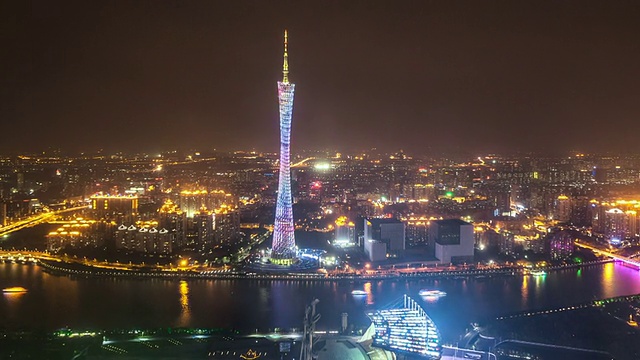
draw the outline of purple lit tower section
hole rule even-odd
[[[296,258],[292,205],[291,180],[290,157],[290,142],[292,115],[295,84],[289,83],[288,76],[288,37],[286,29],[284,35],[284,52],[283,75],[282,81],[278,82],[278,90],[280,121],[280,134],[281,140],[279,182],[271,257],[271,262],[275,264],[284,265],[290,265],[295,262]]]

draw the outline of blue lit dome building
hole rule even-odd
[[[401,299],[387,308],[367,313],[373,323],[363,336],[363,340],[371,339],[371,345],[413,358],[440,359],[442,350],[441,345],[441,336],[435,324],[420,305],[405,294]]]

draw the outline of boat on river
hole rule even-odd
[[[443,297],[447,295],[447,293],[443,291],[437,290],[436,290],[423,289],[419,291],[419,295],[424,297],[433,298],[439,298]]]
[[[547,273],[545,271],[539,270],[532,270],[531,269],[530,274],[537,277],[541,276],[545,276]]]
[[[27,292],[27,289],[23,287],[7,287],[2,290],[3,293],[23,293]]]

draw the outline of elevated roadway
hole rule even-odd
[[[84,206],[81,206],[59,210],[41,213],[16,222],[1,228],[0,229],[0,237],[2,237],[25,228],[31,227],[39,224],[48,222],[54,219],[56,216],[64,213],[76,211],[88,208],[88,205]]]
[[[306,166],[306,162],[311,161],[309,160],[314,160],[317,158],[313,157],[309,157],[291,165],[292,168],[294,168]]]
[[[640,269],[640,261],[627,257],[619,255],[605,249],[602,249],[579,241],[575,241],[575,245],[578,247],[583,248],[590,250],[599,255],[606,256],[615,260],[622,262],[635,268]]]

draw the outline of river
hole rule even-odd
[[[553,272],[543,277],[502,276],[478,279],[434,279],[361,282],[268,281],[258,280],[186,280],[74,277],[49,274],[36,265],[7,264],[0,264],[0,288],[22,286],[28,289],[27,293],[16,295],[3,294],[0,298],[0,328],[52,330],[66,326],[91,329],[178,327],[213,327],[234,328],[244,331],[264,330],[277,327],[288,329],[300,326],[306,304],[315,298],[321,300],[317,308],[322,317],[318,324],[318,328],[337,329],[340,325],[340,315],[344,312],[349,313],[349,322],[357,326],[366,326],[368,322],[366,312],[387,305],[406,293],[421,302],[440,329],[445,341],[454,343],[471,322],[514,312],[532,309],[555,308],[596,299],[640,293],[640,272],[614,263]],[[434,302],[422,300],[417,293],[422,288],[443,290],[449,295]],[[351,295],[353,289],[366,290],[367,296],[357,298]]]

